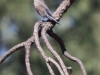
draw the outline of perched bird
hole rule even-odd
[[[40,14],[42,17],[44,21],[44,18],[46,18],[50,20],[54,21],[54,22],[59,24],[56,20],[52,15],[49,9],[44,1],[45,0],[34,0],[34,4],[35,8],[39,15]]]

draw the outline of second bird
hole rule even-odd
[[[59,24],[52,15],[49,9],[46,4],[43,0],[34,0],[34,5],[37,12],[41,15],[43,19],[46,18],[50,20],[54,21],[54,22]]]

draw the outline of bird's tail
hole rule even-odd
[[[53,16],[49,16],[49,19],[60,25],[58,21],[56,20],[55,19]]]

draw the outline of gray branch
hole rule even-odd
[[[33,75],[33,73],[31,69],[30,58],[30,52],[31,46],[35,43],[37,48],[39,51],[41,55],[46,62],[46,64],[51,75],[55,75],[55,74],[50,64],[51,63],[55,65],[59,71],[61,75],[69,75],[68,71],[66,70],[70,69],[66,66],[65,65],[62,59],[58,53],[53,48],[49,42],[49,41],[46,36],[46,34],[48,34],[57,41],[58,41],[59,44],[61,48],[62,52],[64,55],[65,56],[72,61],[74,61],[78,63],[81,68],[83,75],[86,75],[86,71],[82,63],[78,58],[74,57],[67,52],[66,51],[65,45],[64,44],[62,40],[54,33],[53,32],[52,30],[55,25],[55,23],[51,21],[46,22],[40,22],[42,21],[37,22],[34,26],[34,31],[32,36],[27,40],[26,41],[19,44],[13,47],[4,54],[0,59],[0,66],[2,62],[3,64],[3,61],[13,53],[18,50],[22,50],[19,48],[25,48],[26,53],[25,56],[25,61],[28,74],[29,75]],[[59,7],[58,8],[54,13],[53,15],[56,20],[59,21],[60,19],[64,14],[67,10],[72,4],[75,0],[63,0]],[[52,58],[47,56],[46,55],[40,44],[39,38],[41,37],[41,35],[47,47],[54,56],[58,61],[56,61]]]

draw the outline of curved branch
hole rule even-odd
[[[0,65],[8,56],[9,58],[9,54],[10,55],[16,51],[21,49],[19,48],[23,48],[25,45],[26,41],[24,42],[23,42],[15,46],[6,52],[0,59]],[[31,41],[31,46],[33,44],[34,40],[34,36],[32,36],[27,40],[30,41]]]
[[[83,75],[87,75],[85,68],[83,64],[78,58],[74,57],[67,52],[64,44],[63,40],[59,37],[51,30],[50,31],[49,29],[48,34],[58,42],[61,48],[62,52],[64,55],[65,56],[72,61],[74,61],[78,63],[81,68]]]
[[[38,33],[39,27],[41,24],[37,24],[40,22],[37,22],[34,27],[34,32],[35,42],[38,49],[40,53],[43,57],[45,59],[47,59],[47,57],[44,52],[40,44],[39,39]]]
[[[55,11],[55,13],[53,15],[58,20],[60,19],[75,0],[65,0],[60,4],[60,6],[58,7],[57,11]],[[0,59],[0,65],[8,56],[11,55],[13,52],[17,51],[19,48],[22,48],[24,46],[24,42],[17,45],[12,48],[8,52],[6,52],[4,56],[1,57]],[[52,29],[53,27],[50,28]],[[49,23],[48,24],[50,25]],[[52,25],[51,25],[52,26]]]
[[[77,58],[71,55],[67,52],[65,50],[64,54],[67,58],[74,61],[78,63],[82,71],[82,73],[83,75],[87,75],[85,68],[83,64],[80,60],[80,59]]]
[[[14,52],[18,50],[19,48],[23,48],[25,46],[26,51],[26,55],[25,59],[26,63],[26,67],[29,75],[33,75],[31,70],[30,63],[30,58],[29,60],[30,56],[30,48],[34,41],[35,41],[37,47],[40,52],[41,56],[42,55],[46,62],[47,68],[48,66],[49,72],[52,74],[50,75],[55,75],[49,63],[47,62],[48,60],[55,64],[56,67],[60,70],[62,71],[60,71],[61,75],[68,75],[68,73],[65,65],[60,57],[52,47],[49,43],[49,42],[46,37],[45,35],[47,30],[51,29],[56,25],[54,23],[50,22],[45,23],[39,22],[38,21],[35,25],[34,29],[34,33],[33,36],[26,41],[19,44],[10,49],[1,59],[0,57],[0,64],[10,55]],[[40,31],[41,33],[41,28],[39,31],[39,27],[40,25],[43,26],[45,26],[42,31],[43,36],[42,34],[42,36],[45,42],[48,47],[48,48],[53,54],[57,59],[59,62],[61,67],[58,68],[57,62],[55,62],[46,56],[41,46],[39,40],[40,35],[41,37]],[[75,0],[64,0],[60,5],[57,10],[53,15],[58,21],[64,14],[71,5]],[[66,57],[67,56],[68,58],[68,55],[65,51],[64,53]],[[65,73],[62,73],[63,72]]]
[[[49,42],[46,36],[46,32],[49,26],[44,26],[42,29],[41,35],[47,47],[54,56],[56,57],[60,64],[62,68],[64,73],[66,74],[64,75],[69,75],[67,71],[66,67],[62,60],[58,54],[52,47]]]
[[[48,68],[51,75],[55,75],[53,70],[48,62],[46,62],[46,64]]]
[[[20,50],[18,49],[24,47],[24,42],[21,43],[15,46],[6,52],[0,59],[0,64],[8,57],[13,53],[18,50]]]
[[[30,65],[30,50],[31,44],[31,40],[30,39],[26,41],[25,46],[25,52],[26,50],[25,58],[26,70],[27,68],[28,75],[33,75]],[[34,37],[33,40],[34,42]]]
[[[40,25],[41,25],[41,21],[40,24],[37,24],[40,22],[36,23],[34,27],[34,32],[35,42],[38,49],[40,53],[43,57],[45,60],[46,61],[48,60],[48,58],[44,52],[40,44],[39,40],[38,31]],[[46,62],[46,64],[48,68],[50,73],[52,74],[50,75],[55,75],[50,65],[48,65],[50,64]]]
[[[65,75],[64,74],[60,66],[56,61],[49,57],[48,60],[48,61],[53,63],[54,64],[55,64],[59,71],[61,75]]]

